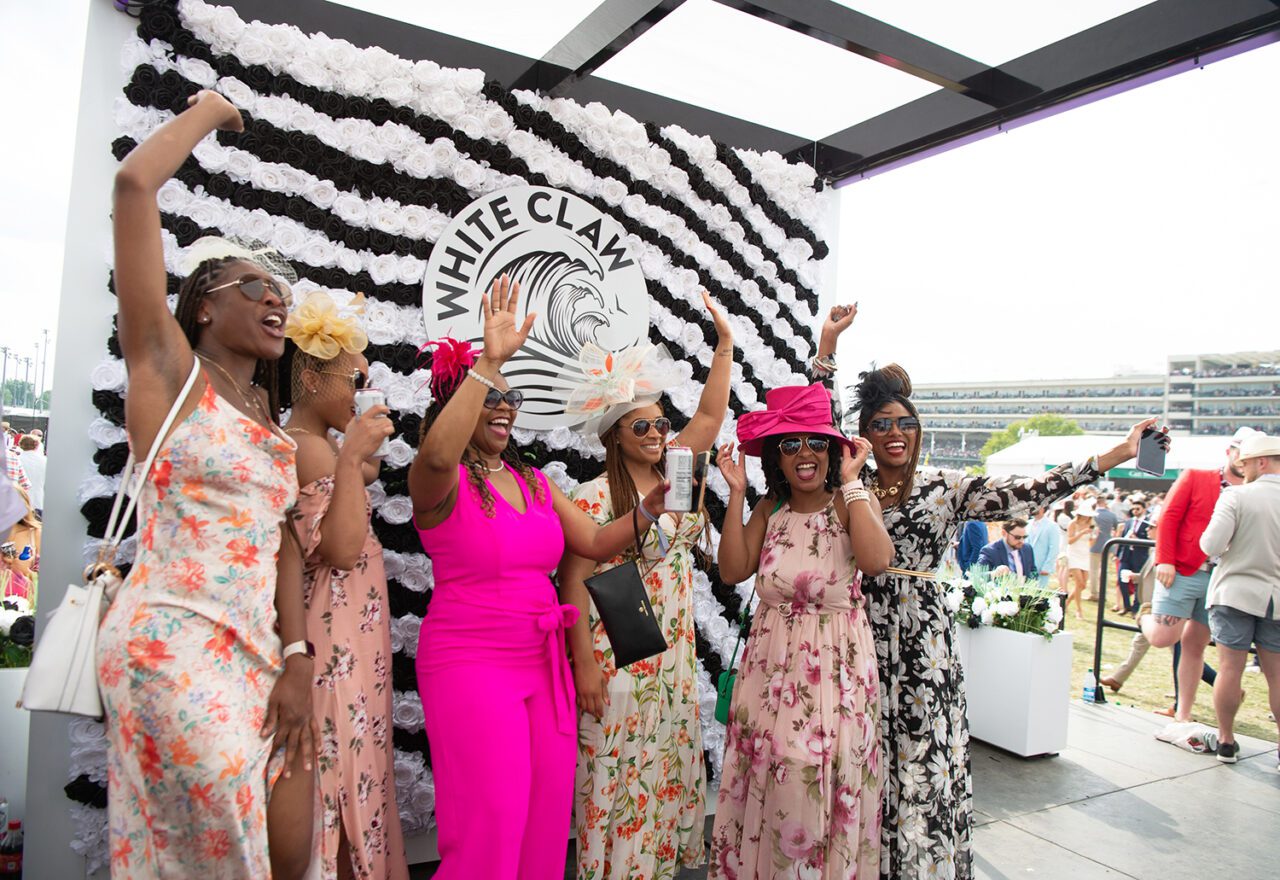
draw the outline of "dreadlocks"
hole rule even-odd
[[[193,351],[197,348],[203,328],[198,319],[200,302],[218,273],[227,266],[240,261],[238,257],[210,258],[199,263],[181,285],[175,312],[175,317]],[[268,398],[268,411],[273,422],[279,425],[281,404],[277,366],[274,362],[258,359],[252,382],[266,391]]]

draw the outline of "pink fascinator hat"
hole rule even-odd
[[[736,423],[740,450],[745,454],[758,456],[762,454],[766,437],[788,434],[803,434],[827,436],[853,450],[855,445],[833,426],[830,394],[822,384],[815,384],[807,386],[788,386],[769,390],[766,394],[766,406],[765,410],[743,414]]]

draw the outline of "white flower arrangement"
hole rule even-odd
[[[1051,637],[1060,630],[1063,612],[1060,594],[1053,590],[1039,587],[1038,580],[1029,580],[1013,574],[993,576],[980,566],[969,569],[968,577],[957,577],[949,581],[944,603],[954,615],[958,625],[973,628],[988,626]]]

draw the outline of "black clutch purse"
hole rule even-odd
[[[632,509],[633,526],[636,536],[637,558],[586,579],[585,584],[613,649],[613,658],[616,669],[665,652],[668,647],[649,601],[639,566],[642,550],[638,526],[638,509]]]

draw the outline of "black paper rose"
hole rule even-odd
[[[219,173],[219,174],[210,175],[205,185],[208,192],[213,196],[224,199],[230,199],[232,195],[236,192],[237,187],[235,183],[228,175]]]
[[[9,638],[16,645],[23,647],[30,647],[34,641],[35,621],[32,615],[24,615],[14,620],[10,627]]]
[[[96,451],[93,458],[100,474],[107,476],[113,476],[123,471],[128,455],[128,447],[126,443],[121,442]]]
[[[92,394],[92,401],[96,409],[107,419],[117,426],[124,426],[124,405],[123,400],[117,393],[104,390],[95,390]]]

